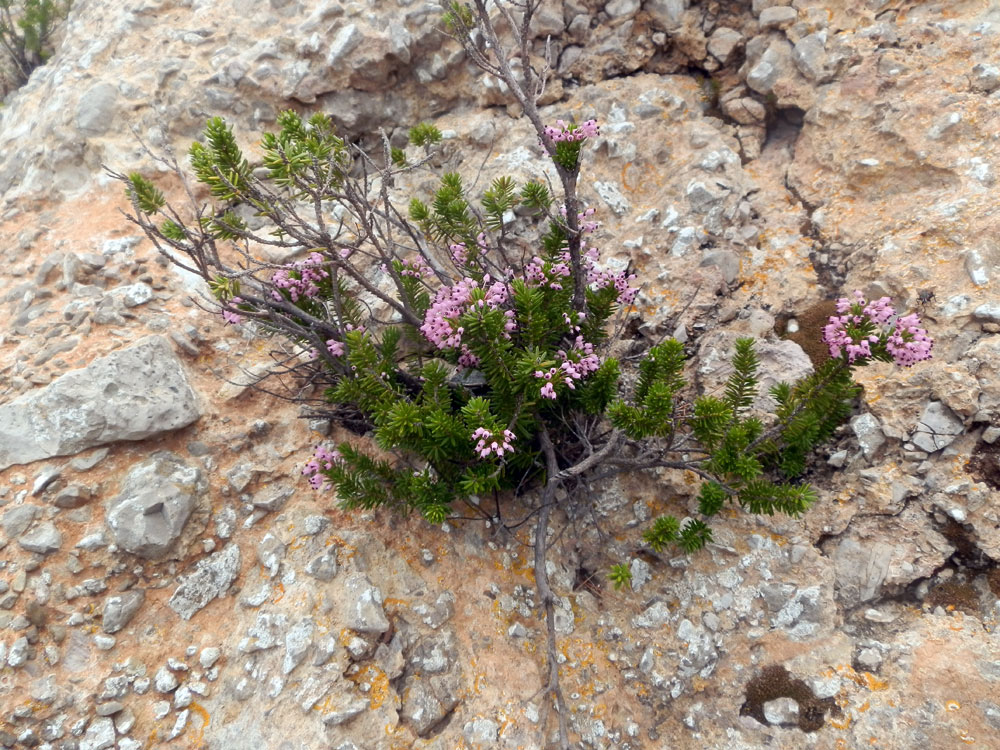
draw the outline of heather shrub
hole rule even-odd
[[[538,158],[550,160],[559,184],[496,178],[481,195],[471,195],[458,172],[444,173],[431,195],[400,196],[395,186],[411,171],[425,169],[441,135],[431,124],[412,128],[409,151],[391,147],[383,134],[381,153],[368,153],[340,138],[326,115],[283,112],[250,163],[227,123],[215,117],[189,153],[191,171],[212,199],[176,207],[140,173],[119,174],[133,209],[130,217],[168,258],[205,279],[223,320],[288,343],[281,366],[321,393],[323,405],[310,404],[310,415],[322,414],[371,439],[318,445],[302,469],[310,483],[346,508],[382,508],[419,513],[432,524],[469,513],[503,526],[505,498],[519,495],[535,517],[535,575],[549,630],[550,690],[560,704],[551,593],[545,569],[546,535],[552,510],[559,503],[585,503],[591,493],[578,491],[618,473],[670,469],[691,472],[702,483],[688,517],[660,516],[643,535],[654,552],[672,548],[692,553],[711,541],[711,519],[729,504],[757,514],[802,514],[815,499],[814,491],[799,479],[808,457],[847,417],[857,390],[851,370],[874,359],[910,365],[929,356],[930,342],[915,316],[898,317],[888,301],[843,300],[823,333],[832,357],[807,378],[770,389],[776,408],[768,415],[754,411],[759,363],[752,338],[737,340],[727,381],[720,393],[697,395],[685,379],[685,346],[672,338],[650,346],[635,366],[622,359],[618,333],[633,315],[640,278],[602,266],[599,250],[591,244],[600,216],[576,192],[598,122],[543,121],[536,104],[545,80],[528,65],[515,76],[505,49],[523,44],[531,12],[516,17],[502,3],[498,7],[513,40],[503,44],[483,2],[470,7],[453,6],[444,20],[475,62],[505,83],[536,131]],[[278,265],[260,259],[261,248],[300,253],[299,259]],[[617,587],[628,583],[628,567],[615,564],[609,576]],[[167,162],[183,180],[187,173],[175,162]]]

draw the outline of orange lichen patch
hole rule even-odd
[[[870,709],[871,705],[869,700],[866,700],[861,706],[857,707],[857,711],[862,713],[867,711]]]
[[[961,704],[958,702],[953,700],[945,701],[945,707],[946,711],[957,711],[961,708]]]
[[[409,603],[405,599],[388,597],[383,600],[383,607],[387,609],[389,608],[410,607]]]
[[[962,730],[958,732],[958,736],[961,741],[966,744],[975,744],[975,738],[968,734],[967,730]]]
[[[277,582],[275,586],[276,592],[277,592],[272,599],[272,603],[276,603],[281,601],[285,594],[285,590],[283,585],[281,582]]]
[[[852,718],[849,714],[844,716],[843,720],[836,720],[832,718],[827,721],[833,727],[839,729],[846,729],[850,726],[852,721]]]
[[[205,730],[209,725],[211,721],[209,712],[197,702],[192,702],[189,706],[190,711],[200,717],[202,721],[201,726],[198,728],[195,740],[199,747],[204,743],[203,736]]]
[[[375,710],[383,705],[390,692],[389,679],[385,672],[373,664],[366,665],[356,673],[347,677],[357,685],[367,684],[369,688],[368,692],[370,709]]]
[[[836,668],[837,673],[863,687],[871,691],[883,691],[888,689],[889,685],[887,681],[880,680],[869,672],[865,672],[859,673],[848,665],[841,665]]]

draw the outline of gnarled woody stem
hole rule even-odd
[[[546,428],[543,426],[539,434],[546,461],[547,480],[541,500],[541,507],[536,526],[534,549],[534,572],[540,600],[545,612],[547,635],[548,680],[545,691],[554,698],[558,714],[560,734],[560,749],[566,750],[570,749],[566,717],[567,711],[559,681],[554,609],[554,595],[549,585],[546,568],[547,552],[547,536],[550,512],[554,502],[556,491],[561,482],[555,450]]]

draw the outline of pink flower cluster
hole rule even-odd
[[[317,445],[314,450],[313,459],[306,463],[302,471],[303,475],[309,477],[309,482],[313,489],[319,489],[323,487],[324,481],[323,471],[327,471],[332,469],[334,465],[343,461],[342,456],[338,450],[334,449],[329,449],[322,445]]]
[[[497,457],[503,457],[505,453],[513,453],[513,449],[511,444],[516,438],[513,432],[508,429],[503,430],[502,437],[496,436],[493,432],[481,427],[475,430],[472,436],[472,440],[478,440],[475,449],[481,458],[487,458],[491,453],[495,453]]]
[[[457,266],[464,266],[468,264],[469,260],[469,252],[466,243],[460,242],[449,245],[452,259]],[[482,232],[477,236],[476,243],[481,255],[486,255],[489,249],[486,233]]]
[[[571,276],[570,260],[571,260],[569,252],[564,252],[559,257],[559,261],[555,263],[548,263],[538,256],[533,257],[532,261],[525,265],[525,281],[536,286],[547,286],[554,290],[562,290],[563,286],[559,279]]]
[[[600,254],[596,248],[591,247],[585,249],[583,254],[584,262],[587,273],[587,280],[592,289],[597,290],[613,285],[618,293],[617,300],[621,305],[631,305],[638,293],[639,289],[630,285],[636,278],[634,274],[628,274],[624,271],[613,272],[605,269],[598,269],[596,264]]]
[[[224,307],[221,311],[223,319],[226,324],[235,325],[243,322],[243,317],[233,310]],[[230,304],[234,306],[241,304],[243,300],[237,296],[230,299]]]
[[[586,233],[593,233],[600,227],[600,223],[596,221],[588,221],[586,220],[597,211],[591,207],[577,214],[581,230]],[[567,214],[566,206],[561,206],[560,211],[561,215],[565,218]]]
[[[823,330],[823,340],[828,346],[831,357],[838,358],[845,352],[849,363],[873,357],[872,345],[883,345],[897,365],[909,367],[915,363],[930,358],[933,341],[921,326],[919,318],[915,313],[897,318],[889,296],[868,302],[860,291],[855,291],[852,298],[840,298],[837,303],[838,315],[830,317],[828,323]]]
[[[896,364],[901,366],[908,367],[919,361],[930,359],[933,341],[928,335],[926,330],[921,327],[919,318],[916,314],[912,313],[898,319],[894,328],[887,338],[886,349],[893,357]]]
[[[464,327],[458,325],[458,319],[466,312],[475,308],[483,309],[487,308],[496,309],[507,303],[509,296],[509,287],[502,281],[491,282],[491,278],[488,273],[483,280],[483,295],[477,302],[473,302],[473,291],[480,288],[479,283],[474,279],[467,277],[453,286],[440,288],[425,316],[421,331],[427,339],[440,349],[456,349],[461,348],[462,352],[459,362],[462,366],[475,366],[479,359],[461,343]],[[505,328],[507,337],[516,328],[515,312],[507,309]]]
[[[344,343],[332,338],[325,342],[327,349],[332,356],[337,357],[343,356],[345,352]]]
[[[431,276],[432,272],[430,268],[423,257],[418,255],[411,259],[406,259],[401,262],[402,267],[401,274],[404,276],[409,276],[419,279]]]
[[[325,261],[321,254],[314,252],[309,255],[307,259],[295,262],[275,272],[271,280],[274,286],[287,292],[292,302],[298,302],[301,297],[310,298],[315,297],[319,291],[317,283],[329,277],[329,273],[322,267]],[[280,291],[275,290],[271,292],[273,298],[280,301],[284,298]]]
[[[595,119],[591,119],[586,121],[579,126],[567,123],[561,119],[556,121],[555,126],[546,126],[544,129],[546,135],[556,142],[567,141],[581,141],[587,138],[597,137],[599,134],[599,128]]]
[[[600,360],[595,352],[592,344],[584,341],[581,336],[577,336],[574,348],[568,353],[562,350],[557,351],[557,355],[563,361],[546,371],[538,370],[534,372],[535,378],[547,380],[540,390],[540,395],[544,398],[555,400],[557,396],[554,386],[563,382],[570,390],[575,390],[574,381],[580,381],[600,367]]]

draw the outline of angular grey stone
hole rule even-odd
[[[794,23],[798,16],[798,11],[794,8],[787,6],[775,6],[762,10],[758,19],[762,29],[775,28],[784,28]]]
[[[121,440],[138,440],[186,426],[199,418],[201,412],[194,392],[188,383],[182,365],[166,338],[155,335],[141,339],[131,347],[113,352],[82,369],[66,373],[41,390],[27,394],[0,407],[0,471],[12,465],[28,463],[50,457],[74,454],[95,446]]]
[[[133,589],[109,597],[105,600],[102,617],[102,629],[105,633],[112,634],[120,631],[127,625],[139,609],[144,601],[145,597],[145,591],[141,589]]]
[[[254,498],[253,502],[254,508],[260,508],[267,511],[272,512],[276,511],[283,507],[287,501],[294,493],[294,489],[286,487],[270,493],[266,498]]]
[[[115,110],[115,105],[118,94],[116,87],[108,82],[100,82],[91,87],[81,95],[76,114],[76,124],[79,131],[86,136],[95,136],[103,134],[110,128]]]
[[[12,668],[18,668],[25,664],[28,658],[29,650],[29,643],[27,637],[21,636],[13,642],[7,655],[7,664]]]
[[[91,497],[91,493],[89,488],[79,485],[70,485],[59,491],[53,499],[52,504],[57,507],[65,509],[72,509],[81,507],[87,503]]]
[[[351,53],[363,40],[363,35],[358,29],[356,25],[352,23],[340,28],[333,40],[327,57],[327,61],[330,66],[335,66],[342,62],[344,57]]]
[[[184,619],[187,620],[214,599],[222,597],[239,574],[241,558],[239,548],[235,543],[230,543],[225,548],[198,562],[194,572],[184,578],[169,600],[168,605]]]
[[[994,65],[979,63],[974,66],[972,70],[972,89],[985,93],[989,93],[1000,87],[1000,68]]]
[[[605,5],[604,9],[610,18],[624,18],[633,16],[640,8],[640,0],[612,0]]]
[[[104,717],[93,720],[88,727],[86,733],[81,739],[79,745],[80,750],[105,750],[114,746],[116,735],[113,720],[110,718]]]
[[[973,317],[977,320],[985,322],[1000,323],[1000,303],[986,303],[977,307],[973,312]]]
[[[463,736],[466,742],[474,746],[479,745],[495,746],[499,733],[500,727],[498,723],[492,720],[484,718],[478,718],[465,724],[463,728]]]
[[[717,27],[708,40],[707,48],[709,53],[717,59],[721,64],[726,64],[739,44],[743,41],[743,35],[739,32],[733,29],[725,27]]]
[[[48,486],[54,482],[61,474],[61,469],[49,467],[40,472],[33,483],[31,495],[36,497],[44,492]]]
[[[865,457],[871,458],[886,444],[886,437],[882,431],[880,421],[872,414],[866,413],[852,418],[850,423]]]
[[[0,525],[8,537],[16,537],[25,532],[29,527],[42,509],[40,506],[32,505],[19,505],[7,509],[0,520]]]
[[[914,431],[911,436],[911,441],[923,450],[932,453],[949,445],[963,430],[963,421],[943,403],[931,400],[926,406]]]
[[[407,681],[406,686],[402,693],[403,697],[401,716],[414,730],[417,736],[426,737],[442,719],[455,709],[459,702],[460,681],[453,674],[444,675],[418,676]]]
[[[688,4],[688,0],[646,0],[645,9],[655,24],[667,31],[675,30],[681,25],[682,15]]]
[[[120,297],[125,307],[128,308],[136,307],[146,303],[153,299],[154,295],[152,287],[145,283],[137,282],[137,283],[121,287],[114,290],[114,294]]]
[[[168,554],[180,536],[195,504],[195,497],[204,491],[204,481],[198,468],[186,465],[177,455],[169,452],[160,452],[132,468],[123,481],[121,493],[109,502],[106,520],[117,544],[127,551],[148,559],[159,559]]]
[[[768,701],[763,704],[763,709],[764,715],[769,724],[781,726],[797,726],[799,715],[799,705],[793,698],[787,697],[782,697]]]
[[[173,691],[178,687],[179,682],[176,676],[166,666],[161,666],[154,677],[154,686],[158,693],[168,693]]]
[[[741,263],[739,257],[733,252],[726,250],[714,250],[706,252],[700,265],[703,267],[712,266],[718,268],[722,275],[723,280],[728,284],[733,284],[739,279],[741,267]]]
[[[273,534],[267,533],[258,544],[256,549],[257,559],[259,563],[267,569],[269,574],[272,578],[277,575],[286,551],[286,545]]]
[[[766,95],[770,92],[779,79],[791,75],[795,75],[791,44],[783,39],[776,39],[769,44],[767,48],[757,61],[753,63],[746,77],[747,85],[756,92]]]
[[[20,537],[17,542],[23,549],[41,554],[49,554],[58,550],[62,541],[61,534],[52,522],[45,521],[41,523],[33,529]]]
[[[621,216],[631,211],[631,205],[627,198],[623,195],[617,184],[613,182],[602,182],[598,181],[593,183],[593,188],[598,195],[605,203],[616,215]]]
[[[199,664],[205,669],[209,669],[217,662],[221,655],[221,649],[214,647],[207,647],[201,650],[199,657]]]
[[[363,699],[354,699],[344,707],[324,714],[323,719],[324,725],[328,727],[338,726],[361,714],[369,707],[369,700]]]
[[[327,582],[332,580],[336,576],[338,569],[336,553],[333,551],[326,551],[309,562],[305,569],[307,574],[321,581]]]
[[[668,605],[662,601],[658,601],[651,605],[639,615],[634,618],[632,623],[634,627],[643,628],[658,628],[663,626],[669,622],[670,618],[670,613]]]
[[[825,48],[825,33],[821,32],[807,35],[795,43],[792,54],[792,58],[800,72],[807,78],[813,81],[820,81],[826,74],[826,68],[827,56]]]
[[[293,626],[285,635],[285,654],[282,665],[283,674],[290,674],[304,660],[306,653],[311,646],[315,627],[311,619],[305,618]]]
[[[389,629],[389,623],[383,608],[383,601],[381,592],[373,586],[367,576],[361,573],[355,573],[344,580],[344,618],[346,626],[360,633],[366,633],[380,635]]]

